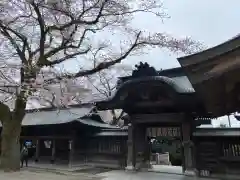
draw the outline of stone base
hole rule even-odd
[[[130,165],[124,168],[127,170],[134,170],[136,169],[132,166]]]
[[[50,160],[50,163],[53,164],[55,163],[55,160],[51,159],[53,160]]]
[[[147,162],[143,162],[139,164],[138,169],[151,169],[152,167],[152,166],[148,160]]]
[[[70,168],[74,167],[73,166],[72,163],[69,163],[68,166]]]
[[[125,170],[128,171],[136,171],[136,169],[131,165],[129,165],[125,167]]]
[[[190,169],[186,169],[188,170],[185,170],[184,175],[187,176],[197,176],[197,174],[196,170],[192,169],[194,170]]]

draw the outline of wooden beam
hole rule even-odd
[[[39,156],[40,144],[39,139],[36,139],[36,149],[35,158],[35,162],[38,162],[39,160]]]
[[[55,161],[56,147],[56,140],[54,139],[52,140],[52,144],[51,151],[52,149],[51,156],[51,163],[53,164]]]
[[[54,139],[72,139],[72,137],[70,136],[22,136],[19,138],[24,139],[34,140],[45,139],[49,139],[47,140]]]
[[[75,141],[74,143],[74,139],[71,139],[69,142],[69,167],[72,167],[74,158],[74,147],[75,149],[74,145]]]
[[[145,107],[172,107],[177,105],[173,102],[174,101],[168,100],[166,101],[154,101],[156,102],[152,101],[148,101],[138,102],[135,104],[134,103],[134,107],[138,108]]]
[[[183,113],[164,113],[160,114],[137,114],[131,115],[131,119],[134,119],[135,123],[182,123],[180,122],[184,121],[184,117],[185,117]]]
[[[136,157],[137,159],[136,155],[137,151],[136,153],[136,124],[133,120],[132,125],[132,166],[135,170],[136,166],[136,159],[137,161]]]

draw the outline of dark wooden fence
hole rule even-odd
[[[126,166],[126,162],[127,156],[126,158],[127,152],[127,137],[102,136],[98,137],[92,137],[88,139],[88,142],[85,142],[84,146],[85,146],[84,150],[82,149],[77,148],[75,151],[75,158],[80,160],[79,156],[87,164],[92,164],[96,166],[110,167],[113,168],[123,168]]]
[[[233,175],[240,174],[240,129],[232,129],[228,128],[224,129],[221,129],[216,129],[200,130],[194,134],[194,138],[196,153],[196,167],[200,174],[204,176],[210,176],[216,174],[235,174]]]

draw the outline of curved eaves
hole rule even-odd
[[[190,94],[195,92],[193,88],[186,88],[172,79],[164,76],[150,76],[148,77],[143,77],[130,80],[127,81],[120,85],[116,92],[112,97],[104,101],[115,101],[119,96],[120,98],[121,93],[125,91],[125,89],[130,88],[132,85],[142,83],[150,84],[153,83],[157,84],[158,83],[165,84],[171,88],[176,92],[180,94]]]
[[[183,68],[184,67],[191,65],[196,64],[203,61],[214,58],[214,57],[219,56],[228,52],[230,52],[234,50],[235,49],[240,48],[240,34],[238,34],[238,35],[218,45],[207,49],[187,56],[185,56],[178,58],[177,59]]]
[[[150,83],[148,84],[155,83],[163,83],[171,87],[172,89],[178,93],[191,93],[195,92],[193,88],[186,88],[180,84],[178,83],[173,79],[168,77],[162,76],[148,76],[150,77],[138,78],[130,80],[129,80],[125,82],[121,85],[120,85],[119,89],[118,89],[116,94],[126,88],[133,84],[146,83]]]

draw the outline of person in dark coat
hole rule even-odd
[[[24,161],[25,163],[27,168],[28,164],[28,149],[24,144],[23,147],[21,151],[21,168],[23,167]]]

